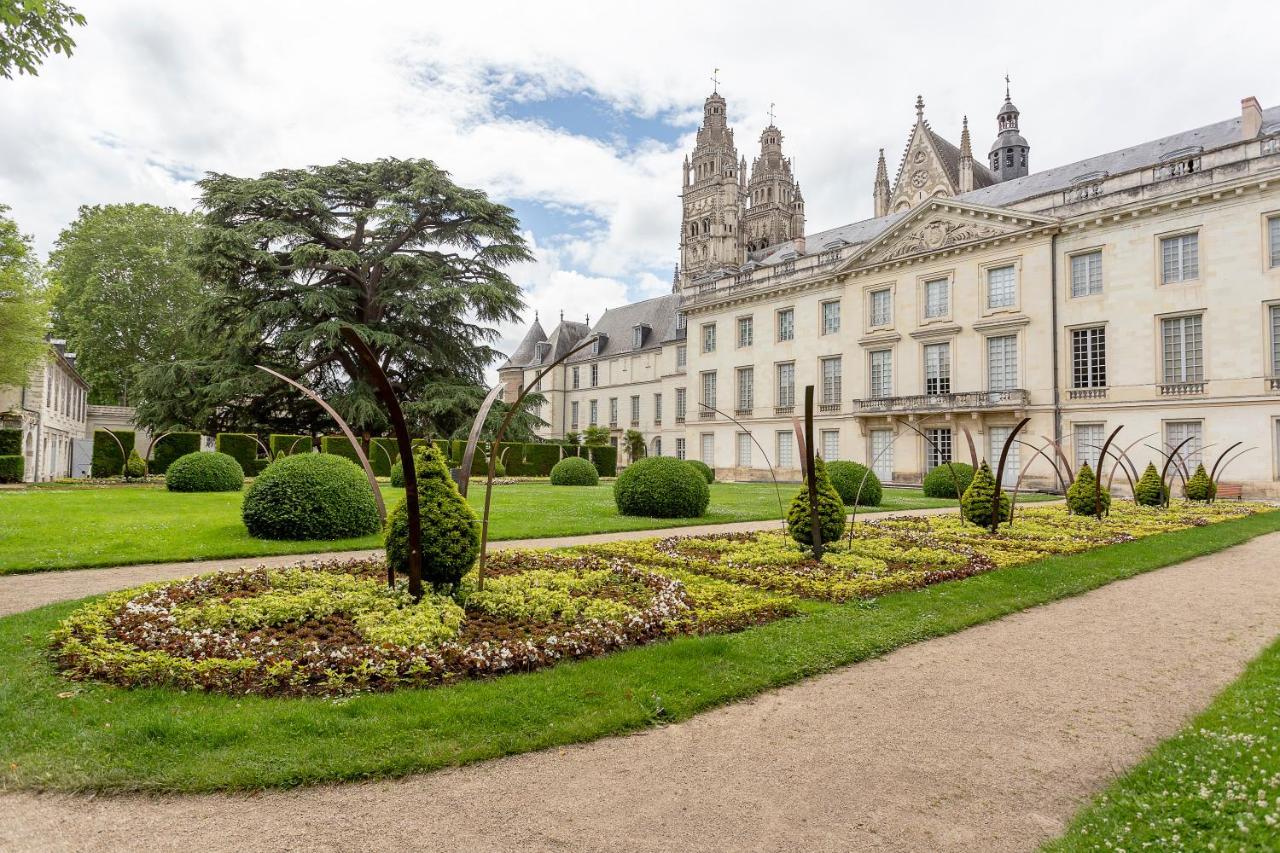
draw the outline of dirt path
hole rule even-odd
[[[64,795],[0,794],[0,850],[197,849],[207,851],[404,849],[669,850],[1030,850],[1059,831],[1085,798],[1177,730],[1280,632],[1280,533],[1233,548],[897,652],[657,730],[400,780],[238,796],[84,798]]]
[[[157,563],[105,568],[42,572],[0,576],[0,617],[59,601],[80,598],[159,580],[182,578],[208,572],[234,570],[246,566],[286,566],[318,560],[335,559],[355,559],[383,554],[381,549],[373,550],[233,558],[185,562]],[[669,536],[736,532],[780,528],[777,519],[647,530],[623,531],[567,537],[497,541],[490,544],[493,549],[553,547]],[[935,515],[955,512],[955,507],[871,513],[861,512],[858,517]]]

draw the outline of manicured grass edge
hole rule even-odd
[[[361,696],[346,701],[261,699],[71,684],[58,677],[45,657],[46,634],[77,602],[61,603],[0,620],[0,788],[118,791],[185,791],[240,790],[404,775],[634,731],[663,722],[684,720],[701,711],[1031,607],[1083,593],[1114,581],[1211,553],[1280,529],[1280,511],[1155,536],[866,601],[838,605],[806,604],[804,615],[736,634],[684,638],[537,672],[434,689]],[[66,690],[78,691],[72,699],[55,698]]]

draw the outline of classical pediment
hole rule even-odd
[[[925,203],[864,247],[862,251],[851,257],[846,268],[871,266],[910,257],[929,254],[1016,234],[1055,224],[1055,219],[1009,210],[971,205],[948,199]]]

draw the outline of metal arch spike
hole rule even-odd
[[[1212,468],[1210,475],[1210,480],[1216,484],[1219,468],[1224,458],[1229,454],[1237,447],[1244,443],[1242,441],[1238,441],[1231,445],[1219,455]]]
[[[1006,439],[1001,450],[995,481],[991,530],[993,534],[997,532],[1001,516],[1000,505],[1000,500],[1003,476],[1007,460],[1008,452],[1018,432],[1022,430],[1031,419],[1030,417],[1024,417],[1014,428]],[[1011,500],[1011,516],[1014,509]]]
[[[174,432],[174,430],[165,430],[157,436],[152,437],[148,443],[147,448],[143,457],[144,466],[147,474],[150,473],[150,465],[152,458],[152,452],[161,440]]]
[[[1095,517],[1101,522],[1103,511],[1101,497],[1102,479],[1100,473],[1095,478]],[[1108,450],[1116,435],[1123,429],[1123,425],[1116,427],[1107,438],[1103,445],[1099,459],[1100,459],[1099,466],[1101,466],[1101,460],[1108,458]]]
[[[490,410],[502,389],[502,384],[498,383],[487,393],[480,407],[470,431],[459,474],[459,490],[464,499],[467,495],[468,487],[474,456],[479,439]]]
[[[1140,442],[1156,434],[1153,432],[1140,437],[1125,447],[1120,453],[1121,457],[1127,461],[1131,475],[1131,482],[1136,482],[1139,477],[1136,464],[1134,463],[1129,455],[1129,451]],[[1118,457],[1112,467],[1108,480],[1108,490],[1110,490],[1114,477],[1116,466],[1121,463]]]
[[[1032,450],[1035,453],[1044,458],[1054,472],[1057,481],[1059,485],[1065,492],[1066,486],[1065,480],[1061,470],[1051,456],[1044,452],[1044,448],[1036,446],[1026,441],[1018,440],[1017,443]],[[1025,473],[1026,469],[1024,468],[1020,475],[1019,480]]]
[[[127,457],[128,455],[125,451],[121,440],[114,431],[106,427],[98,427],[102,430],[110,435],[116,443],[121,453],[122,462],[121,475],[123,475],[128,461]]]
[[[960,427],[966,439],[971,461],[971,466],[976,471],[979,464],[976,446],[972,434],[967,425],[961,423]]]
[[[1055,450],[1056,455],[1058,456],[1066,472],[1068,480],[1073,483],[1075,479],[1075,474],[1070,462],[1061,446],[1061,442],[1047,436],[1041,435]],[[1074,432],[1062,438],[1074,437]]]
[[[1178,450],[1187,443],[1194,437],[1188,437],[1178,444],[1172,451],[1167,454],[1163,451],[1150,445],[1144,445],[1149,449],[1161,455],[1165,460],[1161,473],[1161,483],[1164,490],[1163,496],[1164,500],[1163,506],[1166,508],[1169,506],[1172,489],[1172,484],[1167,481],[1167,475],[1169,466]]]
[[[1233,456],[1223,464],[1220,472],[1220,476],[1224,475],[1227,468],[1238,459],[1249,452],[1258,449],[1256,446],[1252,446],[1240,451]]]

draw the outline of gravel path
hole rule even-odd
[[[486,850],[1030,850],[1059,831],[1087,797],[1179,729],[1280,632],[1280,534],[1270,534],[1236,547],[897,652],[666,727],[633,735],[399,780],[238,796],[118,797],[0,794],[0,850],[196,850],[209,851],[409,849]]]
[[[0,617],[35,608],[53,602],[80,598],[159,580],[183,578],[208,572],[234,570],[247,566],[285,566],[325,559],[354,559],[382,555],[381,549],[373,550],[235,558],[199,561],[145,564],[106,568],[57,571],[0,576]],[[647,530],[623,531],[567,537],[496,541],[489,544],[494,549],[553,547],[669,536],[737,532],[781,528],[777,519]],[[858,517],[935,515],[955,512],[955,507],[870,513],[862,512]]]

